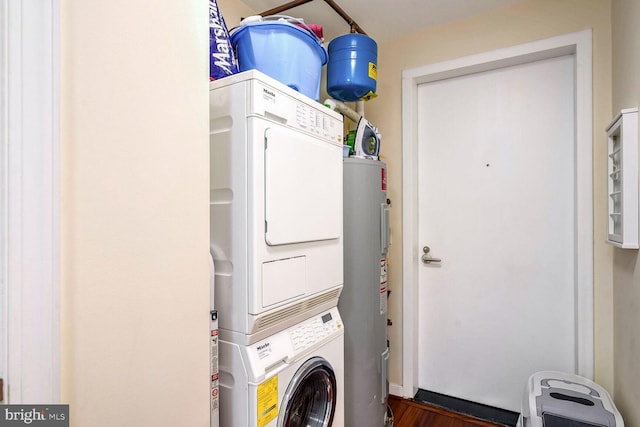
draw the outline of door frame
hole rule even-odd
[[[577,374],[593,379],[594,359],[593,264],[593,177],[592,154],[593,140],[592,117],[592,33],[590,29],[577,32],[410,69],[404,70],[402,76],[402,99],[403,231],[402,259],[403,285],[403,296],[402,393],[404,397],[413,397],[418,389],[418,263],[421,253],[418,238],[418,124],[417,109],[419,84],[502,68],[570,54],[575,55],[576,131],[575,135],[576,159],[575,183],[576,233],[576,263],[574,267],[576,284]]]
[[[4,403],[16,404],[29,403],[55,404],[61,401],[60,282],[60,39],[60,0],[24,0],[20,2],[0,0],[0,19],[3,24],[0,31],[0,85],[0,161],[2,173],[0,180],[0,303],[2,316],[0,323],[0,370],[4,378]]]

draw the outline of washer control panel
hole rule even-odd
[[[302,350],[338,332],[342,331],[343,327],[342,321],[338,312],[337,307],[329,311],[315,317],[299,324],[288,331],[294,350],[297,351]]]
[[[337,307],[333,308],[275,334],[252,345],[246,347],[236,344],[231,344],[247,357],[248,363],[244,366],[251,370],[249,377],[257,383],[264,381],[270,371],[276,371],[285,363],[296,360],[296,355],[302,354],[322,345],[344,334],[344,326]],[[221,353],[221,360],[224,353]]]

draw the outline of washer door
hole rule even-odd
[[[282,409],[278,416],[277,427],[328,427],[332,425],[336,404],[336,395],[337,391],[336,378],[333,370],[328,361],[320,357],[313,357],[305,362],[298,370],[287,388],[281,405]]]

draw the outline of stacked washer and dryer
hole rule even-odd
[[[343,171],[342,167],[343,117],[258,71],[250,70],[210,83],[210,242],[215,268],[214,300],[219,319],[219,353],[220,425],[238,427],[275,427],[299,425],[344,427],[344,328],[337,306],[343,286]]]

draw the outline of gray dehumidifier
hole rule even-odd
[[[542,371],[534,374],[529,378],[522,402],[522,413],[518,421],[518,427],[625,427],[622,418],[606,390],[592,381],[577,375],[551,371]]]

